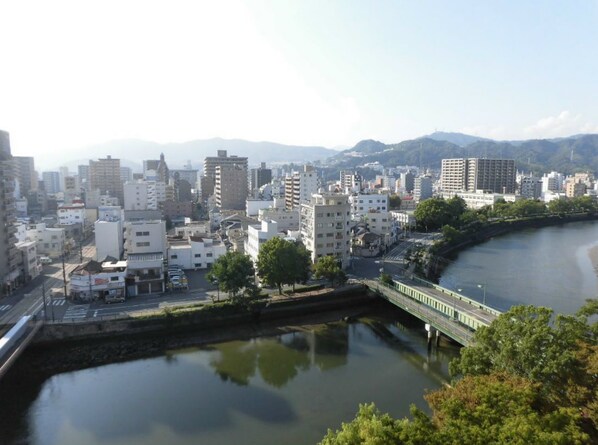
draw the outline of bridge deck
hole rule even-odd
[[[466,297],[438,287],[432,287],[428,284],[414,280],[402,280],[396,283],[393,287],[385,285],[376,280],[364,280],[364,284],[384,298],[437,329],[450,338],[465,346],[471,343],[475,330],[480,326],[487,326],[495,319],[499,312],[473,301]],[[416,299],[408,295],[398,289],[416,294]],[[422,301],[426,296],[429,304]]]

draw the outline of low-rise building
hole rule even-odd
[[[145,295],[165,292],[164,267],[164,255],[161,253],[141,253],[139,254],[129,254],[127,258],[127,278],[126,282],[127,290],[127,295],[132,296]]]
[[[299,209],[294,209],[290,210],[285,208],[275,207],[269,207],[271,208],[259,209],[258,221],[276,221],[278,225],[278,230],[282,232],[293,231],[299,230],[300,222],[300,214]]]
[[[127,261],[107,261],[102,263],[91,260],[76,267],[70,274],[70,297],[77,301],[85,301],[87,302],[108,297],[124,298],[126,291]]]
[[[355,194],[348,197],[348,201],[351,206],[351,215],[353,220],[359,220],[361,216],[367,214],[370,210],[385,211],[389,209],[389,194]]]
[[[278,224],[273,221],[262,221],[260,226],[249,226],[247,230],[247,238],[244,247],[245,254],[249,256],[255,264],[257,263],[260,247],[263,243],[279,235]]]
[[[27,231],[27,238],[37,242],[37,254],[44,255],[53,258],[60,258],[67,249],[66,233],[64,228],[48,228],[45,223],[38,223],[30,226]]]
[[[172,237],[168,238],[168,264],[178,266],[184,270],[191,269],[205,269],[210,268],[217,259],[226,254],[227,250],[225,245],[220,240],[208,236],[204,234],[204,236]]]

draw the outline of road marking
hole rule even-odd
[[[55,299],[57,300],[53,300],[53,305],[56,306],[61,306],[65,304],[66,300],[64,299]]]
[[[81,319],[87,317],[87,313],[89,309],[89,304],[82,305],[72,306],[68,307],[62,319]]]
[[[9,310],[12,306],[7,304],[8,305],[4,305],[0,306],[0,311],[5,311]]]
[[[98,310],[95,310],[93,314],[93,317],[97,317],[98,313]]]

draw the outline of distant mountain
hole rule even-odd
[[[350,168],[377,161],[386,166],[409,165],[439,169],[441,164],[441,160],[446,158],[477,157],[515,159],[518,170],[532,171],[542,173],[554,170],[569,174],[578,171],[598,172],[598,134],[589,134],[551,140],[534,140],[520,141],[516,143],[479,139],[465,146],[450,142],[426,137],[394,144],[384,145],[384,150],[359,157],[347,155],[356,149],[350,149],[331,158],[326,162],[335,169]]]
[[[142,160],[159,158],[160,153],[164,153],[167,164],[171,168],[182,168],[189,160],[194,168],[198,168],[203,165],[204,158],[208,156],[216,156],[218,150],[227,150],[228,155],[248,156],[250,165],[257,165],[261,162],[271,163],[310,162],[325,159],[338,153],[338,151],[319,146],[301,146],[287,145],[270,142],[254,142],[237,139],[228,139],[215,138],[204,140],[197,140],[181,143],[171,143],[161,144],[153,142],[138,140],[118,140],[87,147],[72,154],[69,160],[69,153],[61,156],[64,160],[57,161],[55,157],[40,164],[50,165],[53,170],[62,165],[68,165],[71,169],[82,163],[87,164],[89,159],[105,158],[108,154],[115,158],[120,158],[123,165],[136,167],[136,171],[141,170]],[[80,159],[83,152],[87,160],[78,162],[73,159]]]
[[[376,153],[384,151],[388,147],[384,143],[374,140],[368,139],[370,140],[363,140],[357,143],[353,148],[349,148],[343,151],[343,153],[354,153],[367,154]]]
[[[459,146],[464,147],[478,141],[490,141],[491,139],[484,138],[461,133],[453,132],[435,132],[431,134],[424,136],[420,138],[431,139],[439,141],[445,141]]]

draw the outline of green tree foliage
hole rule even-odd
[[[394,283],[391,275],[386,273],[381,273],[380,277],[380,281],[384,284],[389,285],[393,285]]]
[[[220,257],[213,265],[210,271],[206,276],[209,281],[217,281],[221,291],[228,292],[231,297],[236,297],[240,290],[246,288],[250,288],[254,286],[254,268],[251,259],[247,256],[238,252],[230,252]]]
[[[305,282],[309,277],[309,273],[311,262],[309,251],[302,245],[297,245],[296,243],[276,237],[262,244],[258,257],[257,265],[258,275],[264,283],[270,286],[276,286],[281,294],[282,292],[282,286],[294,284],[298,282]]]
[[[414,213],[418,227],[425,230],[435,230],[451,222],[452,216],[447,202],[441,198],[430,198],[419,203]]]
[[[401,200],[400,196],[396,195],[391,195],[389,198],[389,209],[392,210],[397,210],[399,209],[401,204]]]
[[[346,276],[344,272],[340,267],[336,258],[332,256],[324,256],[317,261],[313,267],[314,272],[314,276],[319,279],[322,278],[329,280],[333,287],[335,281],[340,284],[346,280]]]
[[[361,405],[355,420],[345,424],[336,432],[329,430],[322,443],[326,445],[381,444],[435,445],[446,444],[472,445],[483,444],[583,444],[598,443],[598,324],[598,300],[590,300],[575,316],[554,316],[550,309],[527,306],[515,307],[500,316],[489,327],[476,330],[473,344],[461,350],[461,357],[451,364],[451,370],[464,376],[453,384],[425,396],[432,413],[430,417],[416,408],[411,408],[412,419],[396,420],[386,414],[382,414],[372,405]]]

